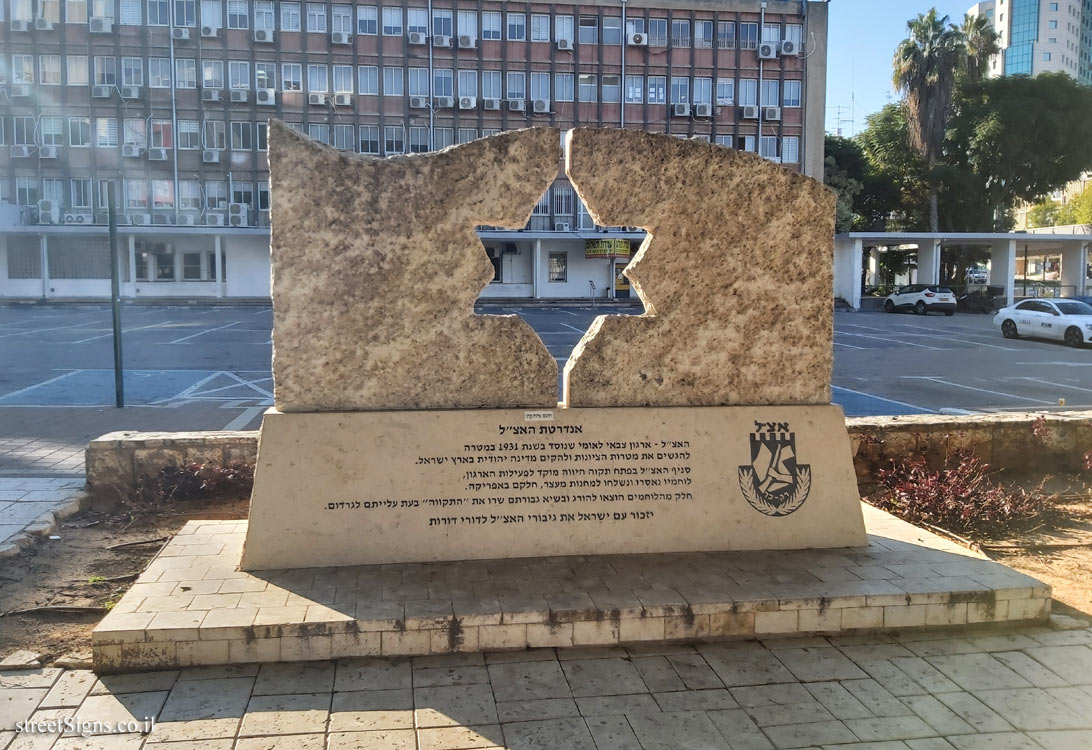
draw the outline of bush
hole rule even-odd
[[[137,482],[137,496],[145,502],[159,503],[228,497],[249,496],[253,483],[254,466],[239,462],[235,462],[224,465],[209,463],[205,464],[191,463],[180,466],[170,466],[162,468],[155,477],[143,476]]]
[[[932,525],[957,533],[985,536],[992,536],[1029,527],[1034,523],[1049,520],[1056,512],[1054,498],[1043,493],[1040,486],[1029,490],[995,483],[992,479],[987,465],[970,451],[962,451],[946,457],[944,466],[938,470],[930,470],[923,456],[900,462],[892,461],[891,468],[878,471],[879,479],[884,491],[870,500],[872,504],[911,523]]]

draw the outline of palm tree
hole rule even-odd
[[[972,16],[965,15],[961,31],[966,49],[966,57],[965,61],[967,80],[971,83],[976,83],[984,77],[989,60],[1000,52],[998,33],[994,30],[988,18],[983,15]]]
[[[922,157],[930,173],[928,191],[930,230],[935,232],[939,231],[936,181],[931,173],[935,166],[944,140],[946,123],[951,105],[957,70],[964,61],[966,49],[961,32],[956,27],[949,25],[948,15],[938,19],[935,8],[907,23],[909,36],[897,46],[893,62],[893,82],[896,89],[905,94],[909,115],[911,144]]]

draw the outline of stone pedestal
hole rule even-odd
[[[242,569],[247,571],[386,563],[569,555],[854,547],[865,545],[865,533],[843,414],[838,406],[681,407],[311,413],[267,412],[262,429]]]

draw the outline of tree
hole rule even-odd
[[[859,146],[849,139],[827,135],[825,139],[825,158],[824,181],[837,195],[835,232],[846,232],[853,228],[856,218],[854,203],[864,186],[863,177],[867,164]]]
[[[1056,202],[1052,201],[1045,201],[1037,204],[1030,209],[1027,214],[1027,224],[1029,228],[1033,228],[1053,226],[1059,223],[1059,216],[1061,212],[1062,206]]]
[[[866,127],[856,138],[869,165],[868,175],[872,178],[864,180],[864,186],[855,203],[855,207],[867,227],[880,225],[892,230],[920,230],[925,222],[928,210],[925,162],[910,144],[909,117],[905,101],[887,105],[867,118]]]
[[[968,82],[976,83],[984,77],[989,60],[1000,52],[999,35],[994,29],[989,19],[983,15],[972,16],[968,14],[964,18],[961,30],[966,52],[964,72]]]
[[[953,96],[957,69],[965,62],[966,48],[960,31],[948,24],[948,15],[939,19],[935,8],[907,23],[909,36],[897,46],[893,62],[893,82],[896,89],[905,94],[910,127],[909,131],[911,144],[924,160],[928,172],[927,193],[930,230],[936,232],[939,227],[937,182],[932,172],[940,155]]]
[[[1055,218],[1055,223],[1060,225],[1083,224],[1092,224],[1092,183],[1089,183],[1075,196],[1064,205],[1060,207]]]

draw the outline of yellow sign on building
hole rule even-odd
[[[585,254],[587,259],[600,258],[628,258],[630,254],[630,244],[628,240],[624,239],[599,239],[597,240],[586,240],[585,245]]]

